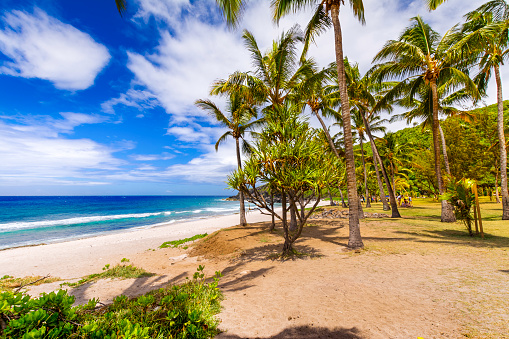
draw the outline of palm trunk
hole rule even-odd
[[[438,126],[442,145],[442,149],[444,161],[445,168],[448,175],[450,176],[451,174],[449,163],[449,161],[446,147],[446,143],[444,135],[443,130],[441,127],[440,121]]]
[[[334,153],[338,159],[342,160],[334,144],[326,126],[323,120],[320,116],[318,112],[319,111],[313,112],[319,121],[321,125],[325,135],[328,141],[329,145]]]
[[[338,187],[341,199],[342,204],[342,208],[346,208],[348,207],[346,203],[345,202],[341,187],[339,185]]]
[[[333,198],[329,187],[327,187],[328,192],[330,200],[330,206],[333,206],[334,204]]]
[[[498,203],[500,203],[501,202],[499,198],[498,179],[499,181],[498,173],[499,173],[497,168],[497,164],[495,161],[495,172],[496,176],[495,185],[496,201]]]
[[[383,177],[386,184],[389,195],[389,199],[392,211],[391,218],[400,218],[401,216],[399,212],[395,196],[388,177],[387,172],[380,157],[369,126],[366,119],[364,115],[362,115],[364,123],[366,127],[366,132],[370,140],[373,150],[373,154],[376,159],[380,165]]]
[[[509,220],[509,199],[507,179],[507,156],[505,140],[504,127],[503,105],[502,88],[502,84],[500,75],[499,66],[495,65],[494,69],[496,78],[497,88],[497,106],[498,110],[497,121],[497,127],[499,140],[500,154],[500,162],[501,184],[502,207],[503,209],[502,220]]]
[[[349,207],[349,236],[348,247],[353,248],[364,248],[360,231],[358,201],[356,186],[355,164],[353,152],[353,140],[351,128],[351,118],[344,66],[344,62],[341,27],[339,17],[339,1],[331,6],[331,13],[334,29],[336,58],[339,89],[341,102],[345,147],[345,153],[347,180]]]
[[[397,191],[395,181],[395,172],[392,161],[390,164],[391,175],[392,185],[392,186],[396,194],[397,194]]]
[[[378,167],[378,161],[376,156],[374,155],[376,146],[371,138],[369,138],[373,152],[373,161],[377,178],[380,194],[380,198],[383,205],[383,210],[385,211],[390,210],[385,194],[382,181],[380,175]]]
[[[245,207],[244,197],[244,193],[241,191],[239,191],[240,209],[240,225],[242,226],[247,226]],[[238,167],[239,171],[242,168],[239,143],[239,138],[236,138],[236,153],[237,157]]]
[[[440,145],[438,110],[438,99],[436,79],[430,81],[432,91],[433,119],[433,124],[432,128],[433,136],[434,156],[435,168],[439,193],[440,195],[444,193],[444,190],[442,178],[440,160]],[[456,221],[452,205],[445,200],[442,200],[441,219],[442,222],[452,222]]]
[[[363,145],[363,136],[360,136],[361,155],[363,167],[364,179],[365,190],[366,204],[366,208],[370,208],[371,207],[371,203],[369,197],[369,190],[367,184],[367,174],[365,161]],[[363,114],[362,111],[361,114]]]

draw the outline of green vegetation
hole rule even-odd
[[[166,248],[170,247],[175,248],[185,243],[193,241],[206,237],[209,234],[205,233],[203,234],[198,234],[192,237],[183,239],[165,242],[161,245],[158,247],[162,248]]]
[[[207,283],[204,278],[203,265],[199,267],[192,280],[180,285],[160,289],[132,299],[125,296],[116,297],[111,305],[97,309],[96,307],[98,300],[92,298],[87,305],[72,307],[75,298],[63,290],[42,295],[36,299],[22,293],[3,292],[0,296],[0,321],[4,326],[0,327],[0,339],[21,338],[82,338],[97,339],[130,338],[134,339],[163,338],[211,338],[217,334],[218,320],[214,317],[220,310],[221,293],[217,287],[220,275],[218,271],[211,282]]]
[[[56,277],[29,276],[21,278],[17,278],[7,275],[0,278],[0,292],[7,292],[12,291],[21,287],[31,285],[37,285],[54,282],[62,280],[60,278]]]
[[[111,278],[111,279],[116,278],[128,279],[133,278],[149,277],[155,274],[147,272],[140,268],[135,267],[131,265],[117,265],[111,268],[109,264],[108,264],[103,267],[103,272],[89,275],[81,279],[77,282],[73,283],[64,283],[61,285],[66,285],[72,287],[76,287],[102,279]]]

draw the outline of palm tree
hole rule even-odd
[[[346,59],[345,62],[345,67],[348,86],[348,91],[351,105],[356,107],[360,111],[360,115],[364,123],[365,131],[369,138],[374,157],[374,161],[381,198],[384,210],[392,209],[392,218],[397,218],[401,217],[399,213],[395,195],[383,163],[380,157],[371,129],[371,121],[375,119],[376,113],[382,110],[390,111],[392,108],[391,104],[380,100],[383,93],[394,85],[393,83],[383,83],[379,84],[375,82],[373,78],[367,73],[362,78],[357,63],[349,63]],[[378,170],[379,164],[388,192],[391,209],[387,204],[382,182]]]
[[[280,38],[273,42],[271,49],[264,53],[260,51],[257,41],[251,32],[245,30],[242,36],[246,47],[250,52],[254,68],[254,72],[246,72],[238,71],[231,74],[228,78],[215,81],[212,87],[211,95],[227,95],[233,92],[237,92],[241,89],[245,92],[245,96],[257,104],[268,104],[263,110],[269,110],[276,106],[282,106],[294,88],[304,77],[312,65],[306,61],[299,64],[297,58],[297,44],[302,41],[302,35],[297,26],[293,26],[289,31],[282,33]]]
[[[366,163],[364,153],[364,144],[366,132],[366,129],[362,115],[365,114],[360,110],[354,108],[352,117],[353,125],[355,131],[358,135],[361,149],[361,156],[363,168],[364,179],[364,183],[366,198],[366,208],[371,207],[369,196],[370,196],[367,184],[368,177],[367,176]],[[383,132],[387,129],[382,125],[387,120],[382,119],[378,116],[371,116],[371,121],[368,121],[369,127],[372,132]]]
[[[502,203],[503,210],[502,215],[502,220],[509,220],[509,198],[507,178],[507,154],[504,127],[502,84],[500,72],[500,67],[509,54],[509,39],[508,35],[509,17],[509,5],[503,0],[492,0],[465,16],[468,21],[463,27],[464,37],[459,44],[463,50],[468,52],[478,57],[478,67],[480,71],[475,80],[481,90],[484,92],[492,73],[494,73],[497,87],[497,129],[499,142]]]
[[[433,123],[433,113],[432,94],[431,87],[425,84],[417,91],[409,87],[408,92],[415,91],[415,97],[408,95],[403,97],[398,103],[402,107],[410,109],[409,111],[393,116],[390,121],[405,120],[407,124],[411,124],[416,119],[422,120],[421,126],[423,131],[427,128],[431,128]],[[451,105],[461,103],[467,100],[471,99],[470,93],[462,89],[454,92],[445,97],[444,96],[450,90],[451,82],[447,79],[441,78],[437,85],[438,106],[439,112],[448,117],[457,117],[468,122],[474,117],[468,112],[462,111]],[[451,174],[446,145],[445,137],[439,120],[439,130],[446,173],[450,176]]]
[[[211,100],[197,100],[195,104],[217,120],[222,125],[230,129],[222,135],[214,145],[217,152],[219,145],[230,137],[234,138],[236,143],[236,150],[238,169],[242,168],[240,149],[240,139],[244,139],[244,134],[250,129],[260,124],[264,119],[251,120],[257,116],[256,110],[239,94],[231,94],[227,103],[227,114],[223,113]],[[246,218],[244,198],[244,193],[239,190],[240,210],[240,225],[244,226],[247,225]],[[243,145],[247,145],[244,141]]]
[[[437,83],[443,78],[447,79],[453,83],[452,88],[462,86],[471,93],[475,99],[479,98],[477,87],[469,77],[465,65],[459,57],[458,50],[454,48],[454,43],[458,37],[457,27],[453,27],[442,37],[421,19],[419,16],[413,18],[413,24],[404,30],[398,40],[391,40],[387,42],[379,53],[374,57],[374,62],[385,61],[374,67],[373,74],[379,81],[389,78],[403,79],[400,83],[387,93],[387,101],[406,93],[406,89],[411,88],[410,97],[414,96],[416,90],[420,88],[423,83],[430,86],[432,94],[433,138],[435,169],[439,193],[443,194],[445,190],[442,179],[440,155]],[[442,200],[441,222],[451,222],[455,220],[452,207],[447,201]]]

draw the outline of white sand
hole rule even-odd
[[[166,241],[176,240],[193,236],[197,234],[210,233],[223,228],[238,225],[239,221],[239,214],[214,217],[187,222],[167,224],[155,227],[130,230],[123,232],[64,242],[37,246],[16,248],[0,251],[0,277],[7,275],[18,277],[34,275],[44,276],[48,274],[65,279],[77,278],[97,272],[98,267],[103,267],[107,264],[118,262],[123,258],[128,258],[132,255],[156,248]],[[252,223],[270,220],[270,216],[263,215],[258,211],[250,211],[247,215],[247,222]]]

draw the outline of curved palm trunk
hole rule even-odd
[[[331,192],[330,188],[331,187],[327,186],[328,193],[330,200],[330,206],[333,206],[334,204],[333,198]]]
[[[346,203],[345,202],[341,187],[339,185],[338,187],[341,199],[342,204],[342,208],[346,208],[348,207]]]
[[[495,160],[495,173],[496,177],[495,182],[495,186],[496,202],[499,203],[501,202],[499,196],[499,190],[498,183],[499,177],[498,175],[499,171],[496,167],[499,167],[496,165],[498,165],[496,161]]]
[[[391,204],[392,213],[391,218],[400,218],[401,216],[399,212],[395,196],[388,177],[387,172],[380,157],[369,126],[364,115],[362,115],[364,123],[366,127],[366,132],[369,138],[373,149],[373,153],[377,161],[379,162],[384,180],[386,184],[389,196],[390,206]],[[385,199],[385,197],[382,198]],[[383,188],[382,191],[383,193]]]
[[[360,248],[364,247],[361,237],[359,219],[359,205],[356,187],[355,165],[353,151],[353,140],[351,128],[351,118],[344,66],[344,62],[341,27],[339,17],[339,2],[331,6],[331,15],[334,29],[336,58],[340,96],[342,104],[341,104],[343,123],[345,146],[346,169],[347,177],[348,194],[349,204],[349,239],[348,246],[351,248]]]
[[[507,179],[507,154],[505,140],[503,114],[503,108],[502,85],[499,68],[498,64],[494,67],[497,86],[497,106],[498,110],[497,121],[497,128],[499,140],[500,154],[500,162],[501,184],[501,192],[503,212],[502,216],[502,220],[509,220],[509,197]]]
[[[240,209],[240,225],[242,226],[247,226],[245,207],[244,197],[244,193],[241,191],[239,191]],[[239,138],[236,138],[236,151],[237,157],[238,167],[239,171],[242,168],[241,159],[240,153]]]
[[[449,163],[448,155],[447,152],[445,139],[444,135],[443,130],[441,127],[440,121],[438,126],[442,145],[442,149],[444,161],[444,163],[446,170],[447,173],[450,177],[451,173]]]
[[[380,198],[383,205],[383,210],[385,211],[390,210],[385,194],[382,181],[380,175],[378,167],[378,160],[376,156],[374,154],[376,146],[371,138],[369,138],[372,150],[373,150],[373,161],[375,169],[378,185],[379,186]]]
[[[440,138],[439,133],[438,105],[438,99],[436,79],[430,81],[432,91],[433,109],[433,124],[432,129],[433,139],[434,153],[435,171],[437,179],[439,194],[443,194],[445,190],[444,190],[441,171],[440,158],[440,146],[439,142]],[[456,221],[452,205],[445,200],[442,200],[441,205],[442,205],[441,212],[441,222],[452,222]]]
[[[313,111],[313,112],[319,121],[321,125],[325,135],[328,141],[329,145],[338,159],[342,159],[341,158],[334,144],[326,126],[323,120],[320,116],[317,111]]]
[[[369,192],[367,184],[367,173],[366,169],[364,153],[363,144],[363,137],[360,137],[361,152],[363,168],[364,178],[365,191],[366,203],[366,208],[367,208],[371,207],[371,203],[369,197]]]

